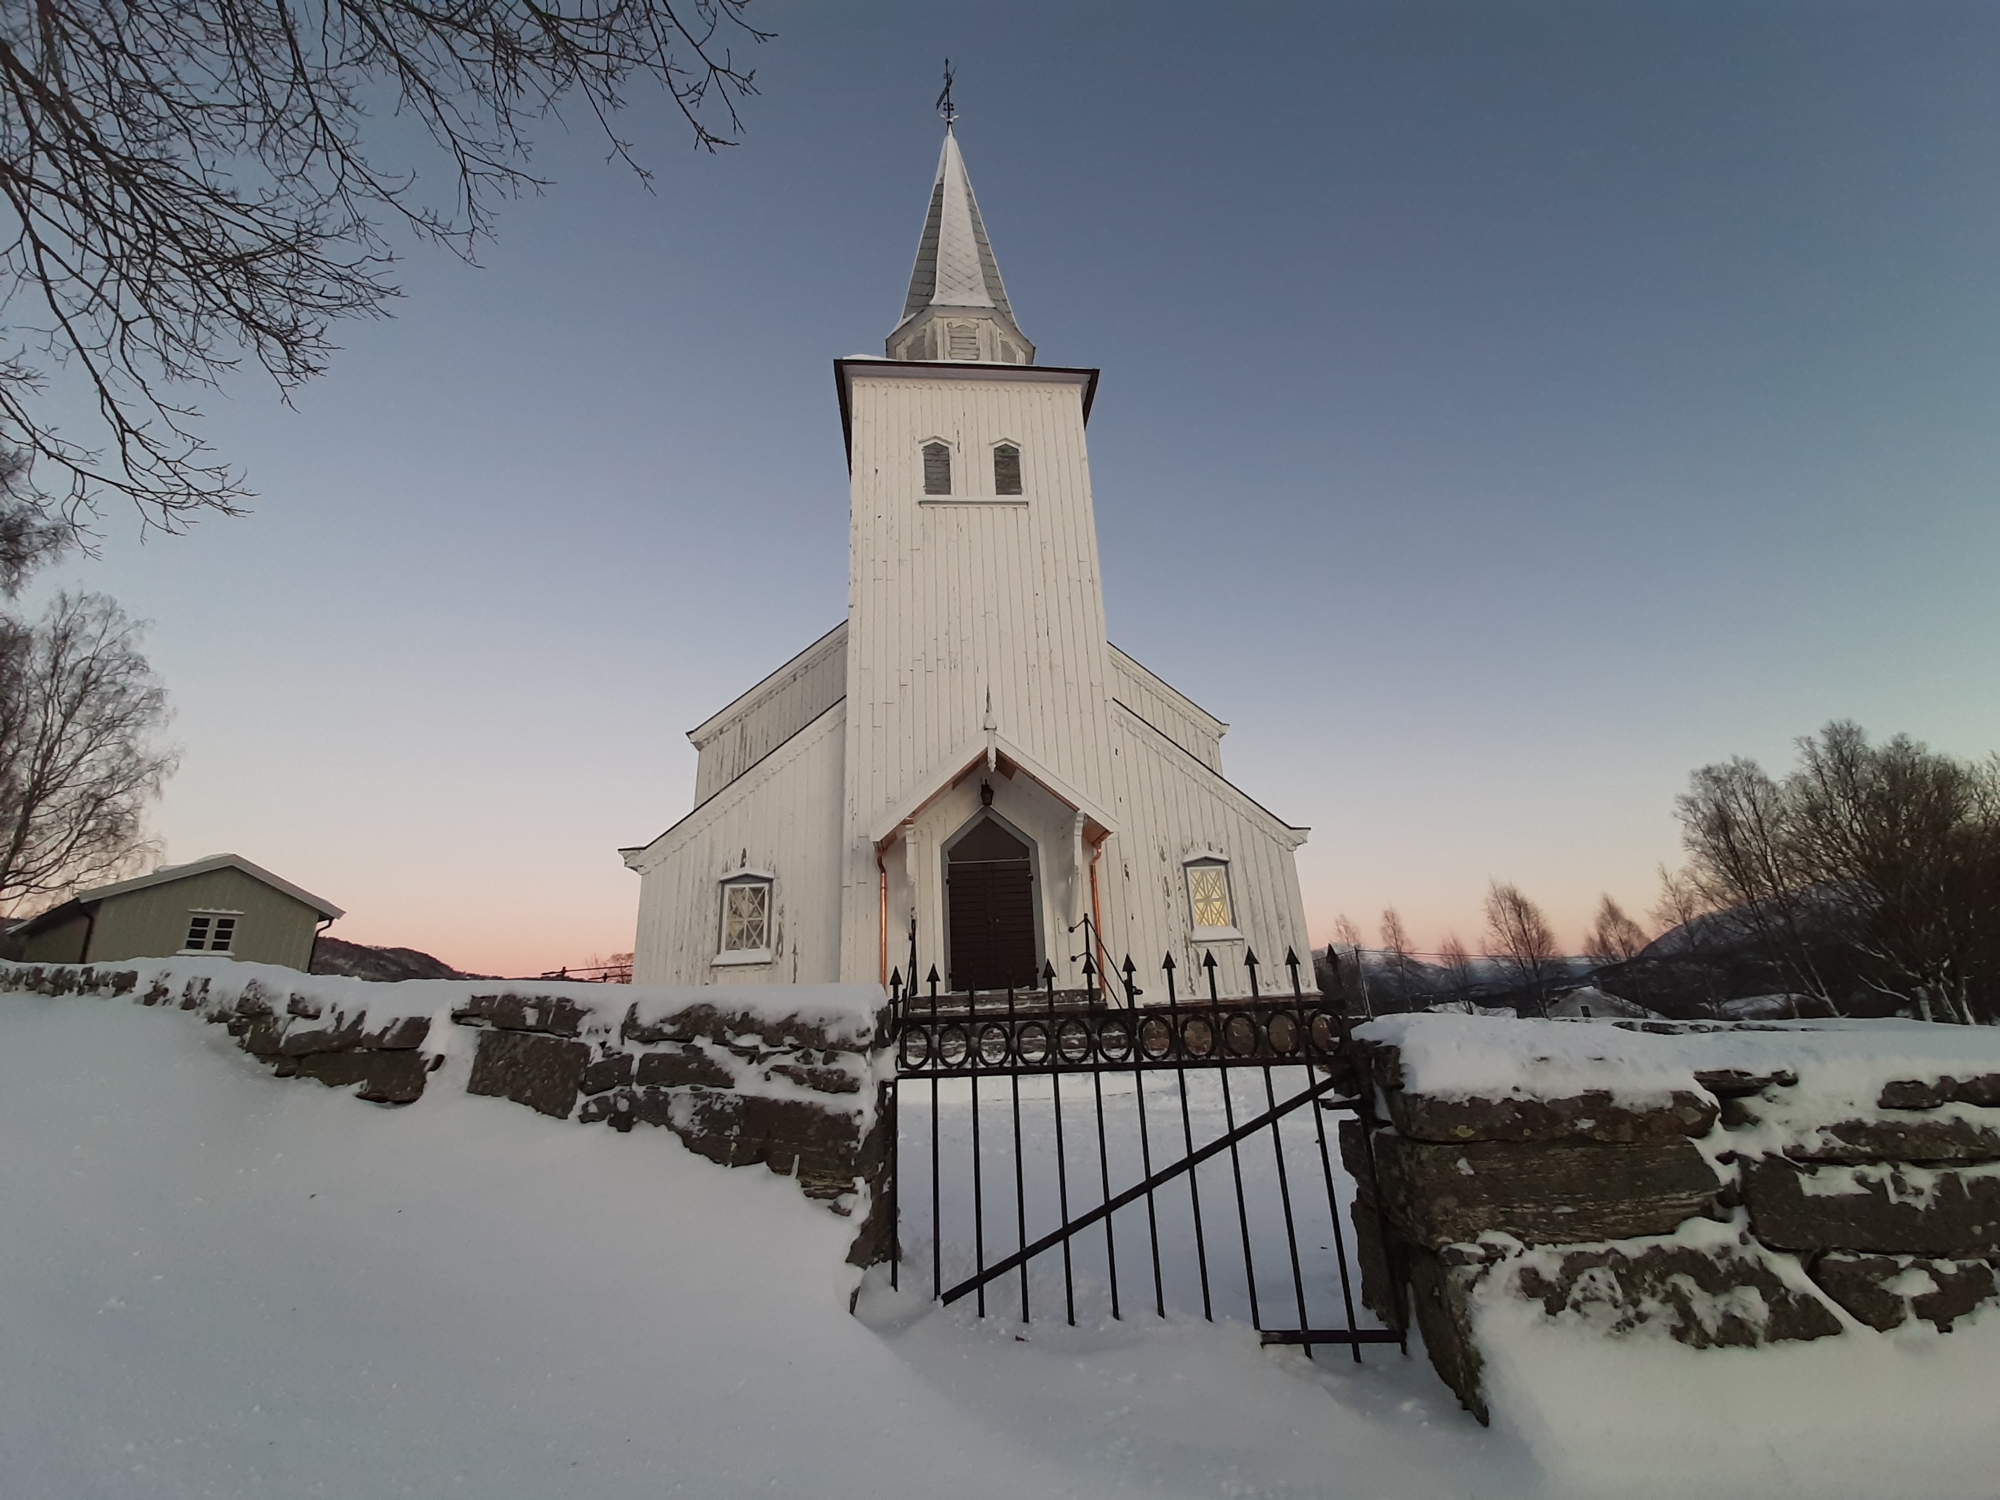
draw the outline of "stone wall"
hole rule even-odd
[[[797,1007],[748,1004],[742,990],[659,991],[622,986],[550,985],[545,991],[470,980],[367,984],[215,959],[172,964],[41,966],[0,964],[0,989],[37,994],[116,997],[198,1013],[281,1076],[310,1078],[378,1104],[401,1105],[417,1101],[451,1051],[471,1050],[467,1092],[511,1100],[549,1117],[628,1132],[637,1127],[664,1127],[701,1156],[730,1167],[763,1164],[842,1215],[864,1211],[851,1260],[872,1265],[886,1251],[887,1091],[876,1082],[873,1055],[878,1017],[854,1012],[855,995],[843,992],[815,1008],[816,986],[792,987]]]
[[[1453,1021],[1449,1048],[1421,1026],[1429,1017],[1361,1028],[1360,1085],[1374,1118],[1341,1126],[1342,1156],[1360,1187],[1353,1211],[1368,1306],[1395,1327],[1413,1318],[1438,1373],[1484,1422],[1480,1310],[1497,1298],[1539,1305],[1547,1318],[1585,1324],[1607,1337],[1666,1336],[1700,1349],[1858,1336],[1922,1320],[1943,1333],[1995,1295],[2000,1252],[2000,1033],[1954,1028],[1818,1031],[1812,1026],[1685,1027],[1594,1022]],[[1426,1051],[1444,1086],[1428,1088],[1405,1067],[1410,1049]],[[1491,1026],[1492,1055],[1479,1056],[1480,1025]]]

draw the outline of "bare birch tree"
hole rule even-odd
[[[1472,988],[1475,977],[1472,957],[1462,940],[1453,931],[1443,940],[1439,955],[1441,966],[1445,969],[1454,992],[1462,995]]]
[[[1543,1015],[1547,1013],[1547,986],[1559,973],[1559,952],[1553,932],[1540,908],[1513,884],[1491,880],[1485,905],[1488,927],[1486,954],[1500,963],[1519,986],[1529,989]]]
[[[1689,859],[1687,879],[1706,902],[1741,920],[1781,959],[1798,987],[1838,1010],[1846,992],[1867,992],[1912,1005],[1924,1016],[1967,1022],[2000,1019],[2000,758],[1968,762],[1935,752],[1903,735],[1873,746],[1860,726],[1843,720],[1799,742],[1799,765],[1780,782],[1743,758],[1697,770],[1677,806]]]
[[[1662,934],[1678,929],[1690,929],[1699,918],[1709,913],[1710,908],[1697,891],[1693,882],[1684,871],[1671,870],[1663,862],[1658,868],[1660,888],[1656,903],[1649,914]]]
[[[1372,1018],[1374,1014],[1372,1000],[1368,990],[1366,969],[1358,926],[1344,914],[1340,914],[1334,922],[1335,946],[1347,948],[1353,969],[1354,982],[1365,1013]]]
[[[128,872],[150,849],[143,836],[143,814],[177,764],[175,755],[155,743],[167,719],[166,695],[139,649],[140,629],[106,596],[62,594],[36,626],[0,620],[0,908],[10,912]]]
[[[1594,967],[1603,967],[1628,961],[1638,955],[1648,943],[1646,932],[1619,905],[1609,894],[1604,893],[1585,943],[1585,955]]]
[[[1395,908],[1391,906],[1383,910],[1381,921],[1380,933],[1384,962],[1396,977],[1397,999],[1406,1005],[1415,987],[1412,980],[1411,940],[1404,922]]]

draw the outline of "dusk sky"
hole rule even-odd
[[[206,402],[210,434],[260,493],[253,515],[143,540],[130,513],[106,512],[100,560],[73,560],[36,585],[101,588],[147,620],[185,759],[154,819],[172,862],[233,850],[348,909],[334,936],[422,948],[481,972],[527,974],[631,948],[639,880],[618,859],[690,809],[695,756],[683,733],[844,617],[848,490],[830,361],[880,349],[900,310],[940,142],[933,101],[946,54],[958,69],[959,137],[1015,311],[1044,363],[1103,369],[1089,438],[1111,639],[1233,726],[1223,748],[1229,778],[1312,836],[1298,860],[1315,942],[1344,911],[1370,931],[1393,903],[1426,949],[1452,930],[1476,946],[1488,878],[1518,881],[1575,946],[1601,891],[1642,912],[1678,848],[1672,805],[1693,767],[1740,753],[1783,767],[1793,739],[1840,717],[1971,757],[2000,744],[2000,6],[1879,4],[803,5],[757,0],[749,14],[767,30],[740,147],[697,155],[660,101],[641,94],[621,128],[656,175],[650,195],[583,125],[543,134],[547,195],[507,205],[479,269],[412,245],[393,320],[346,326],[332,371],[287,409],[251,375]]]

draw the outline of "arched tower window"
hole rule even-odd
[[[1023,494],[1020,448],[1012,444],[999,444],[994,450],[994,494],[1004,496],[1017,496]]]
[[[923,447],[924,493],[928,495],[948,495],[952,493],[951,480],[951,455],[948,446],[942,442],[930,442]]]

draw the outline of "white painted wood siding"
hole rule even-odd
[[[1107,843],[1098,874],[1106,943],[1116,964],[1129,952],[1138,968],[1143,1003],[1166,1002],[1160,964],[1167,951],[1174,953],[1181,996],[1206,992],[1199,965],[1205,951],[1216,955],[1218,991],[1226,997],[1250,992],[1244,956],[1254,949],[1260,964],[1260,984],[1267,993],[1288,986],[1282,962],[1288,947],[1302,960],[1302,983],[1311,988],[1310,956],[1293,851],[1305,841],[1306,831],[1288,826],[1185,749],[1125,709],[1114,711],[1115,809],[1122,831]],[[1196,945],[1184,876],[1185,860],[1212,851],[1227,856],[1233,914],[1244,941]]]
[[[846,626],[844,622],[688,734],[698,751],[695,803],[700,806],[763,759],[841,698],[846,688]]]
[[[1228,726],[1112,644],[1108,651],[1113,674],[1113,697],[1218,773],[1223,769],[1219,744]]]
[[[633,962],[635,982],[644,984],[829,983],[838,977],[843,708],[835,704],[629,861],[643,878]],[[775,874],[772,908],[772,964],[716,967],[720,938],[720,880],[746,866]]]
[[[877,974],[878,893],[869,826],[980,734],[988,691],[999,730],[1062,778],[1084,789],[1110,784],[1109,667],[1082,408],[1084,382],[1073,372],[1023,370],[1010,377],[948,378],[916,366],[855,368],[849,375],[852,467],[850,604],[847,671],[846,868],[843,974],[859,982]],[[949,500],[923,495],[921,448],[935,438],[952,445],[954,494]],[[1016,503],[994,503],[991,448],[1004,440],[1021,449],[1023,492]]]

